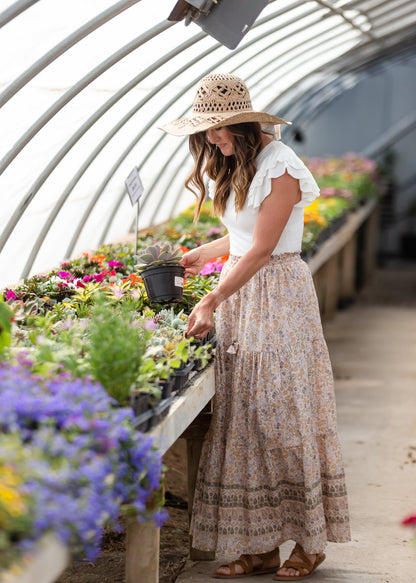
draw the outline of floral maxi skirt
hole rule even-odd
[[[191,525],[193,548],[225,554],[260,553],[269,551],[290,539],[300,543],[307,553],[323,552],[327,541],[346,542],[350,540],[349,521],[343,462],[338,436],[332,371],[327,348],[323,335],[319,310],[310,269],[297,252],[271,256],[268,264],[257,272],[243,287],[221,304],[217,311],[216,389],[212,421],[203,446],[198,474]],[[221,277],[226,275],[240,258],[232,256],[224,267]]]

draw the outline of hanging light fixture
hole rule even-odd
[[[168,18],[171,21],[176,21],[185,20],[185,25],[195,22],[200,27],[211,36],[230,49],[234,49],[249,30],[264,7],[268,4],[268,0],[179,0],[174,7]]]

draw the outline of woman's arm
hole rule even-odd
[[[229,254],[229,235],[223,236],[225,237],[220,238],[196,248],[186,253],[181,259],[180,264],[185,267],[185,277],[197,275],[202,270],[206,263],[212,259]]]
[[[254,231],[252,248],[242,256],[238,262],[217,287],[200,301],[191,313],[187,332],[187,336],[203,337],[213,326],[213,313],[217,306],[240,288],[262,267],[269,261],[270,256],[278,242],[294,206],[300,199],[299,181],[293,178],[286,172],[283,176],[273,179],[271,192],[261,204]]]

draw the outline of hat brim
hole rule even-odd
[[[282,118],[263,112],[256,112],[251,110],[240,112],[217,112],[196,114],[189,117],[180,118],[162,126],[158,129],[175,136],[183,136],[190,135],[208,130],[230,125],[249,122],[257,122],[264,126],[281,125],[279,124],[291,125],[291,122],[283,120]]]

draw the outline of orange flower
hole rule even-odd
[[[143,282],[142,281],[142,279],[137,275],[133,273],[131,273],[128,277],[122,280],[124,284],[130,281],[131,281],[132,284],[139,283]]]
[[[180,249],[182,253],[186,253],[190,251],[191,250],[185,247],[186,246],[181,246]]]

